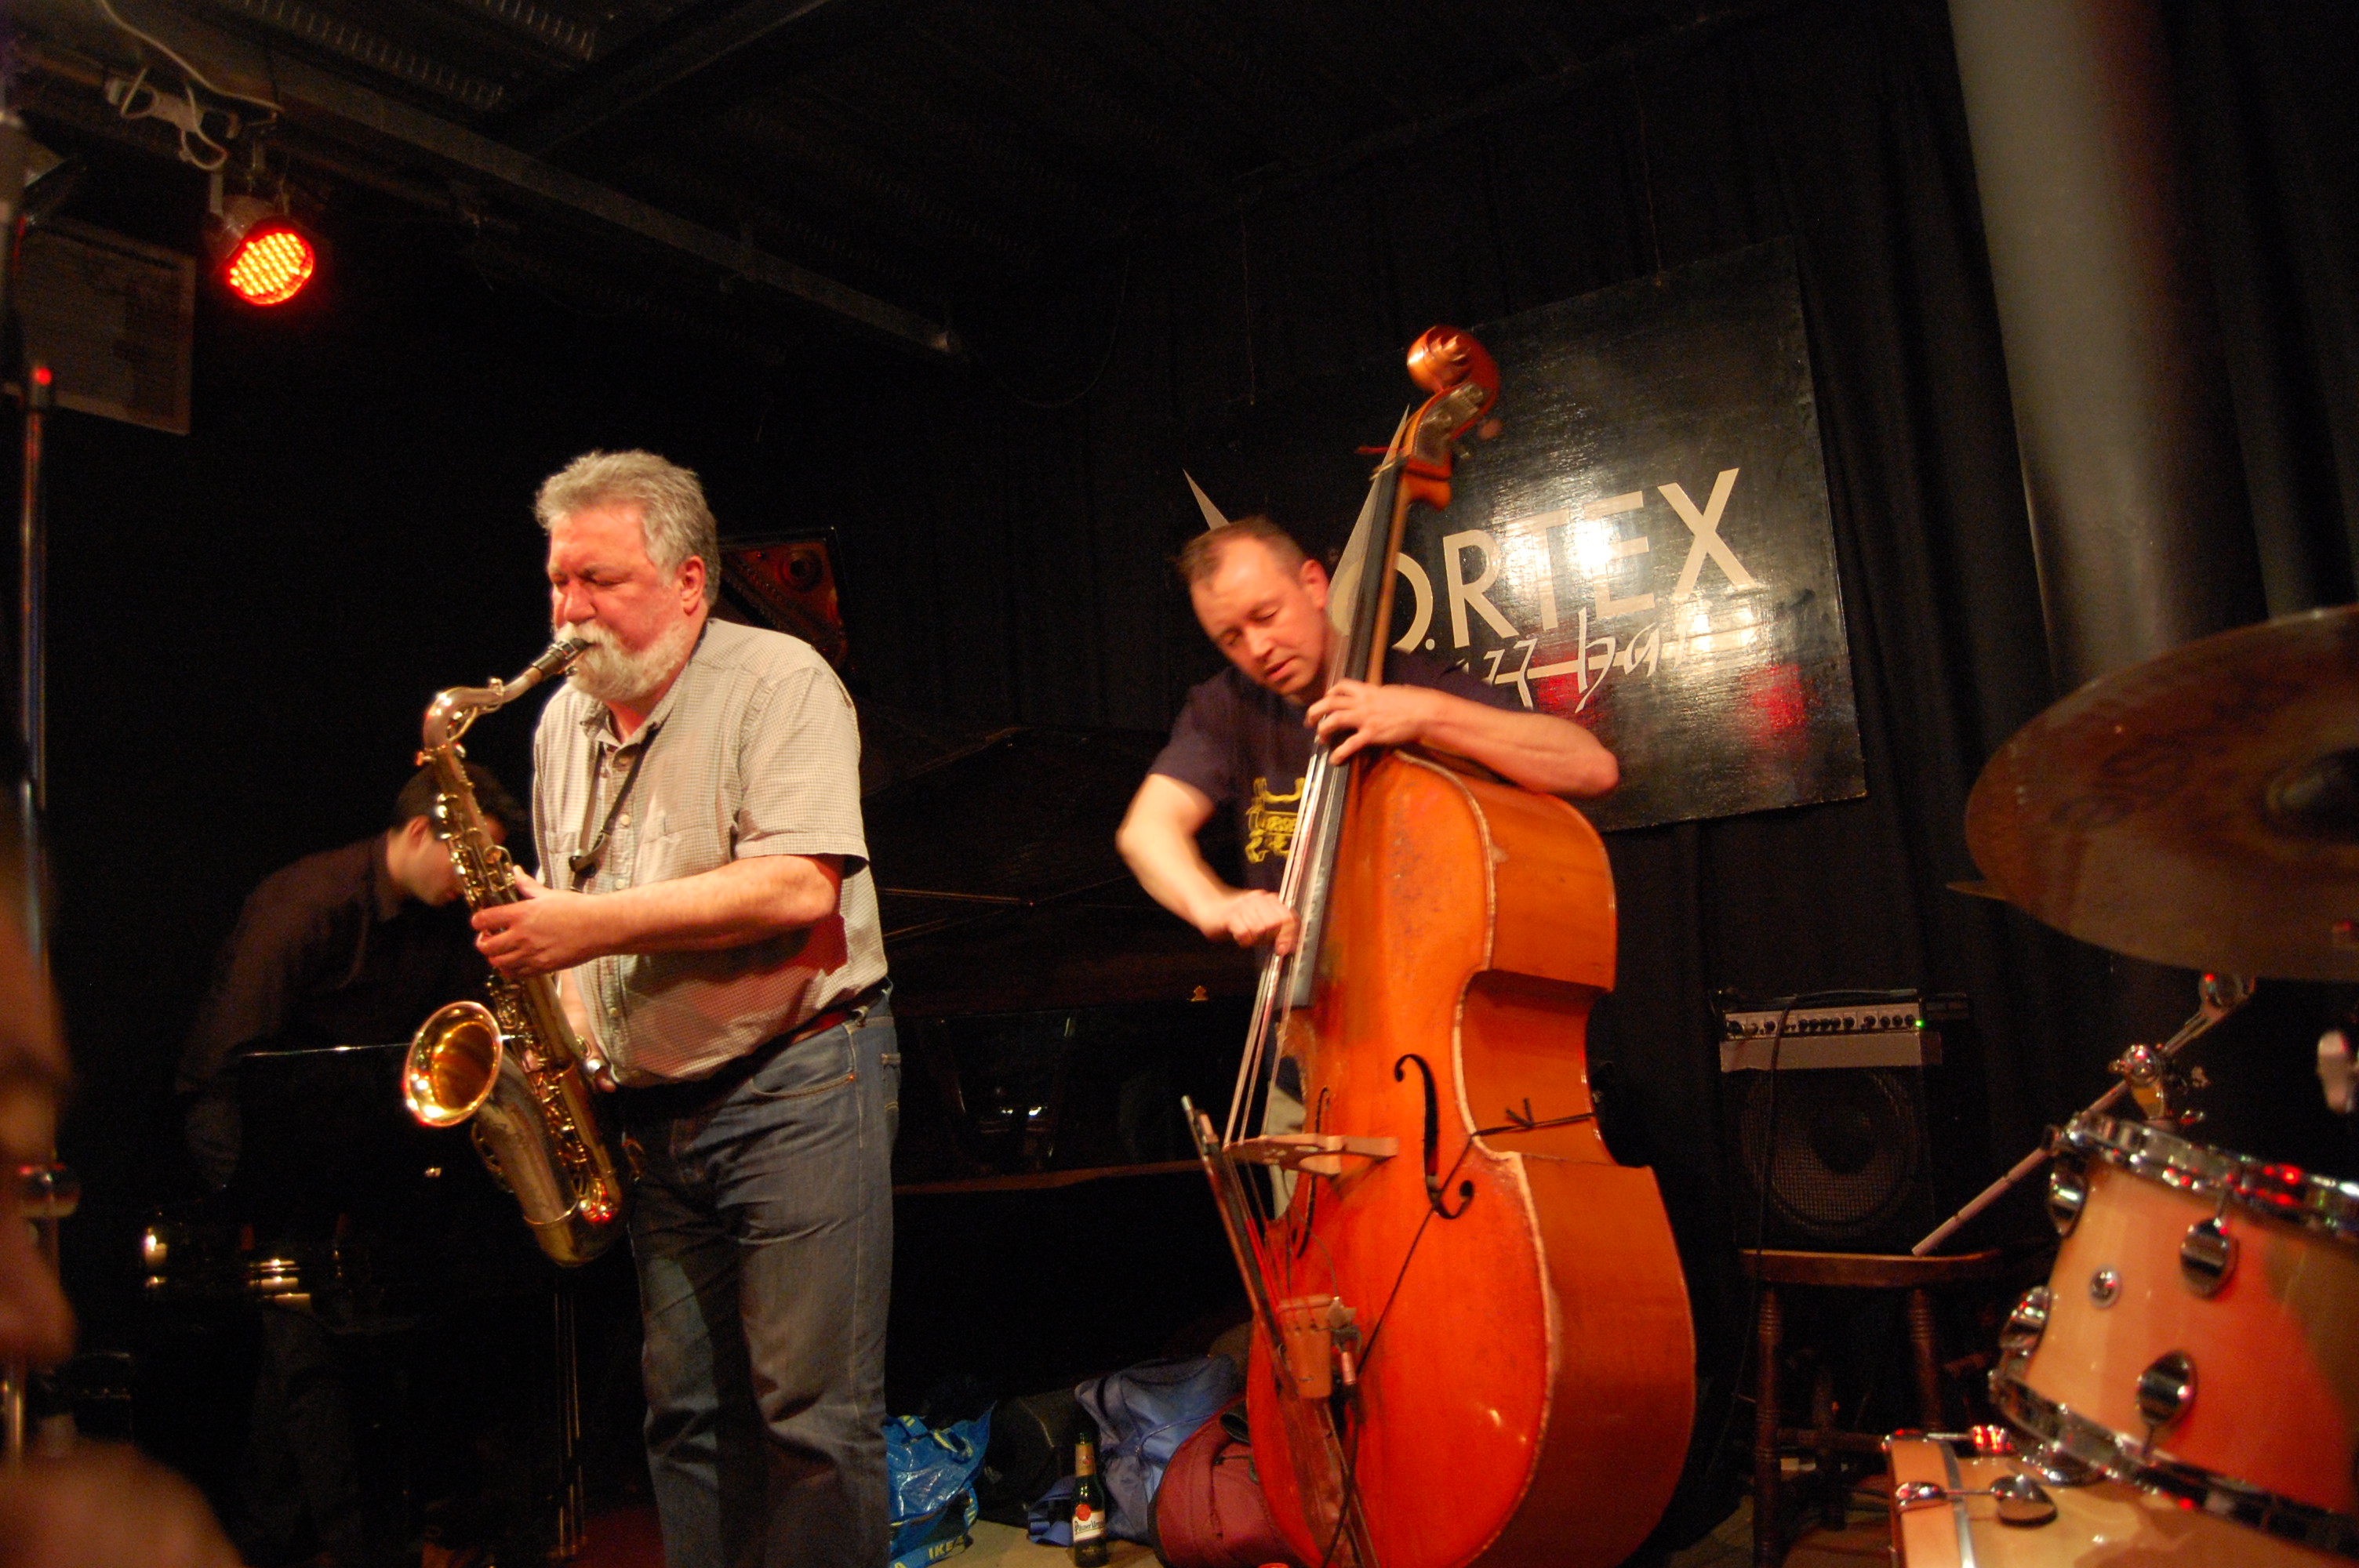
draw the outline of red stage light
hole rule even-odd
[[[240,196],[229,199],[209,226],[208,239],[223,282],[236,296],[249,304],[265,307],[281,305],[300,293],[318,267],[317,245],[281,211],[253,196]]]
[[[304,287],[318,265],[314,246],[290,224],[273,223],[258,226],[240,242],[223,269],[223,279],[232,291],[250,304],[271,307],[288,301]]]

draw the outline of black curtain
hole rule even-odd
[[[2201,223],[2212,265],[2269,613],[2277,616],[2353,600],[2359,503],[2359,308],[2351,282],[2359,265],[2359,183],[2350,161],[2359,144],[2359,108],[2348,90],[2349,72],[2359,60],[2359,12],[2341,5],[2169,6]]]

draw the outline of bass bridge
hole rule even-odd
[[[1390,1137],[1366,1137],[1304,1132],[1263,1135],[1229,1143],[1224,1152],[1229,1159],[1312,1175],[1338,1177],[1344,1173],[1346,1159],[1364,1160],[1372,1163],[1394,1157],[1397,1151],[1397,1140]]]

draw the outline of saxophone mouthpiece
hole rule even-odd
[[[494,683],[502,705],[564,672],[592,645],[585,640],[571,638],[558,639],[512,681]]]
[[[555,642],[514,678],[504,680],[495,677],[486,687],[452,688],[438,695],[427,716],[426,742],[429,750],[458,740],[482,713],[495,710],[569,668],[592,644],[581,639],[562,638]]]
[[[592,645],[584,639],[562,638],[553,643],[533,664],[531,669],[536,682],[563,672]]]

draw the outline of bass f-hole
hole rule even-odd
[[[1423,1172],[1428,1202],[1433,1213],[1443,1220],[1454,1220],[1462,1215],[1475,1194],[1472,1180],[1461,1181],[1458,1190],[1459,1206],[1454,1211],[1450,1207],[1444,1192],[1445,1181],[1439,1164],[1440,1147],[1439,1102],[1433,1072],[1423,1057],[1416,1053],[1407,1053],[1395,1061],[1392,1073],[1396,1082],[1403,1081],[1405,1066],[1414,1063],[1421,1077],[1423,1099]]]

